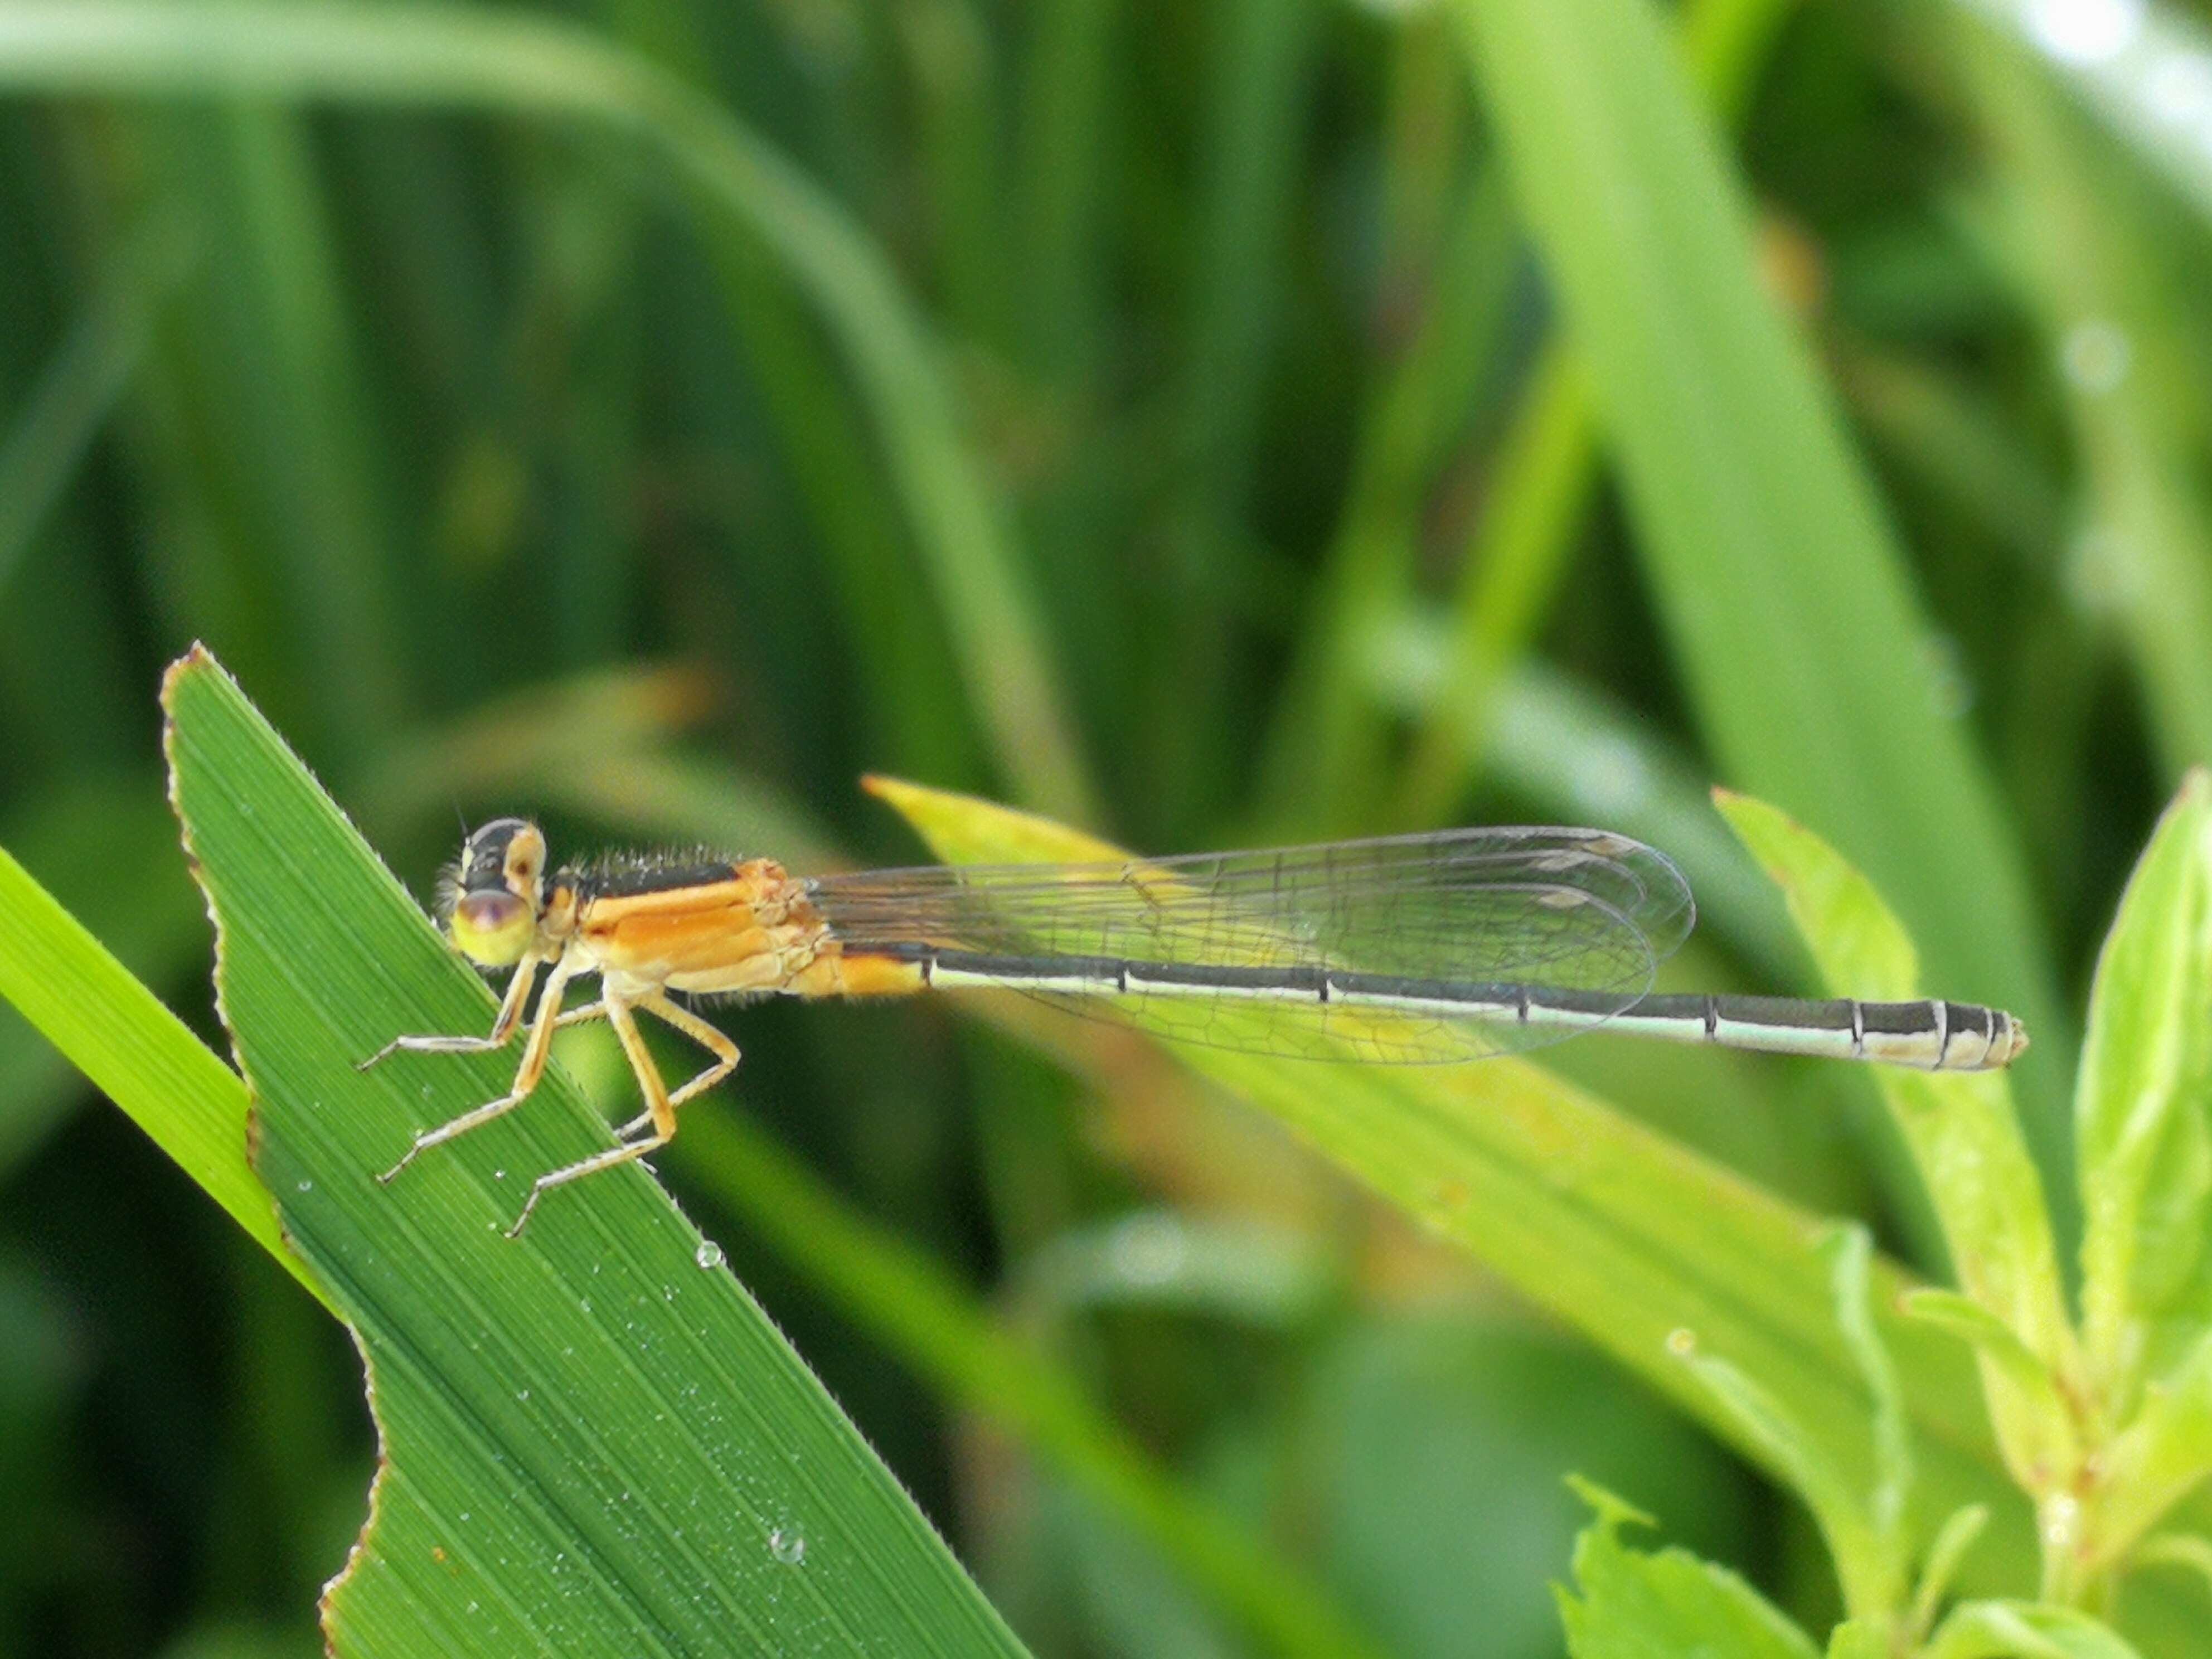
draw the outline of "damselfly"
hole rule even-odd
[[[1088,1013],[1115,1007],[1155,1034],[1193,1043],[1325,1060],[1447,1063],[1514,1052],[1598,1028],[1680,1042],[1967,1071],[2003,1067],[2028,1046],[2021,1023],[2002,1009],[1940,1000],[1894,1003],[1650,993],[1656,968],[1688,934],[1695,912],[1687,884],[1667,856],[1624,836],[1584,828],[1486,828],[1277,849],[1109,863],[927,867],[796,878],[772,860],[623,854],[547,873],[544,837],[533,823],[502,817],[472,832],[441,885],[441,916],[453,945],[480,968],[514,970],[489,1036],[402,1036],[379,1054],[500,1049],[523,1029],[532,989],[543,977],[513,1088],[505,1095],[417,1137],[386,1182],[419,1154],[520,1105],[540,1081],[556,1030],[599,1018],[612,1024],[647,1106],[605,1151],[538,1178],[511,1237],[547,1190],[654,1152],[675,1135],[678,1108],[728,1074],[740,1059],[736,1045],[671,994],[871,998],[969,987],[1013,989]],[[700,1042],[714,1062],[680,1088],[668,1090],[639,1033],[641,1011]],[[566,1009],[569,982],[593,975],[600,1000]]]

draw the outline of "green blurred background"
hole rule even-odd
[[[0,9],[0,841],[212,1040],[208,931],[162,796],[155,682],[191,640],[210,643],[419,895],[467,821],[532,811],[561,848],[702,842],[816,867],[918,856],[855,778],[874,769],[997,795],[1160,852],[1483,821],[1602,822],[1668,847],[1698,885],[1706,923],[1670,983],[1792,990],[1806,981],[1779,913],[1705,804],[1713,781],[1771,793],[1867,864],[1921,932],[1942,992],[2033,1009],[2044,1069],[2021,1079],[2047,1169],[2063,1169],[2068,1021],[2126,865],[2184,765],[2212,758],[2207,422],[2212,416],[2212,61],[2196,13],[2124,0],[1721,0],[1660,15],[1691,66],[1638,94],[1719,157],[1753,237],[1701,242],[1695,194],[1607,203],[1522,50],[1601,92],[1609,35],[1546,41],[1526,0],[574,0],[542,61],[485,36],[532,96],[375,81],[354,52],[289,102],[220,96],[255,20],[230,8],[100,5],[118,55],[37,54],[41,8]],[[865,1216],[969,1281],[1188,1482],[1239,1511],[1403,1655],[1550,1655],[1581,1470],[1817,1620],[1833,1596],[1803,1519],[1653,1397],[1237,1109],[1141,1055],[1070,1068],[1030,1038],[923,1009],[747,1011],[744,1072],[706,1111],[753,1114]],[[0,1009],[0,1655],[313,1655],[313,1601],[360,1522],[373,1439],[343,1334],[10,1012]],[[874,1331],[688,1180],[679,1145],[663,1172],[1041,1655],[1236,1654],[1235,1627],[1122,1523],[911,1378]],[[1630,336],[1681,298],[1637,283],[1709,259],[1757,279],[1815,360],[1802,430],[1839,416],[1844,478],[1879,504],[1838,547],[1750,530],[1693,491],[1731,461],[1692,398],[1640,408]],[[1810,1206],[1867,1216],[1907,1260],[1941,1268],[1923,1216],[1856,1075],[1594,1042],[1559,1061],[1616,1101]],[[1789,595],[1879,585],[1893,550],[1904,579],[1890,625],[1852,629]],[[1943,734],[1921,773],[1849,750],[1856,721]],[[1759,393],[1761,363],[1690,352],[1696,377]],[[1653,259],[1591,253],[1649,208]],[[1988,863],[1988,889],[1936,874],[1946,849]]]

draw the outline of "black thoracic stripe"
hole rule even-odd
[[[732,879],[734,866],[727,860],[688,860],[629,866],[563,870],[556,881],[573,884],[580,899],[633,896],[718,884]]]

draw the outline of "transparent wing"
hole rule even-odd
[[[1536,985],[1587,993],[1616,1012],[1648,992],[1656,963],[1680,946],[1695,912],[1683,877],[1662,853],[1622,836],[1583,828],[1487,828],[1296,848],[1099,864],[936,866],[820,877],[809,884],[817,903],[848,952],[946,951],[1000,957],[1108,959],[1135,965],[1313,968],[1480,986]],[[1146,1029],[1182,1042],[1283,1054],[1396,1061],[1454,1061],[1531,1047],[1564,1035],[1515,1023],[1244,995],[1166,994],[1142,992],[1102,997],[1031,993],[1087,1016],[1127,1014]]]

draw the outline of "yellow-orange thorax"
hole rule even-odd
[[[549,920],[561,913],[565,901],[574,912],[568,945],[604,976],[635,986],[659,986],[693,993],[779,993],[811,997],[901,994],[921,991],[924,982],[918,965],[876,957],[847,956],[799,881],[772,860],[757,859],[724,867],[727,874],[702,881],[694,871],[679,884],[593,891],[588,877],[571,894],[556,888],[547,906]]]

